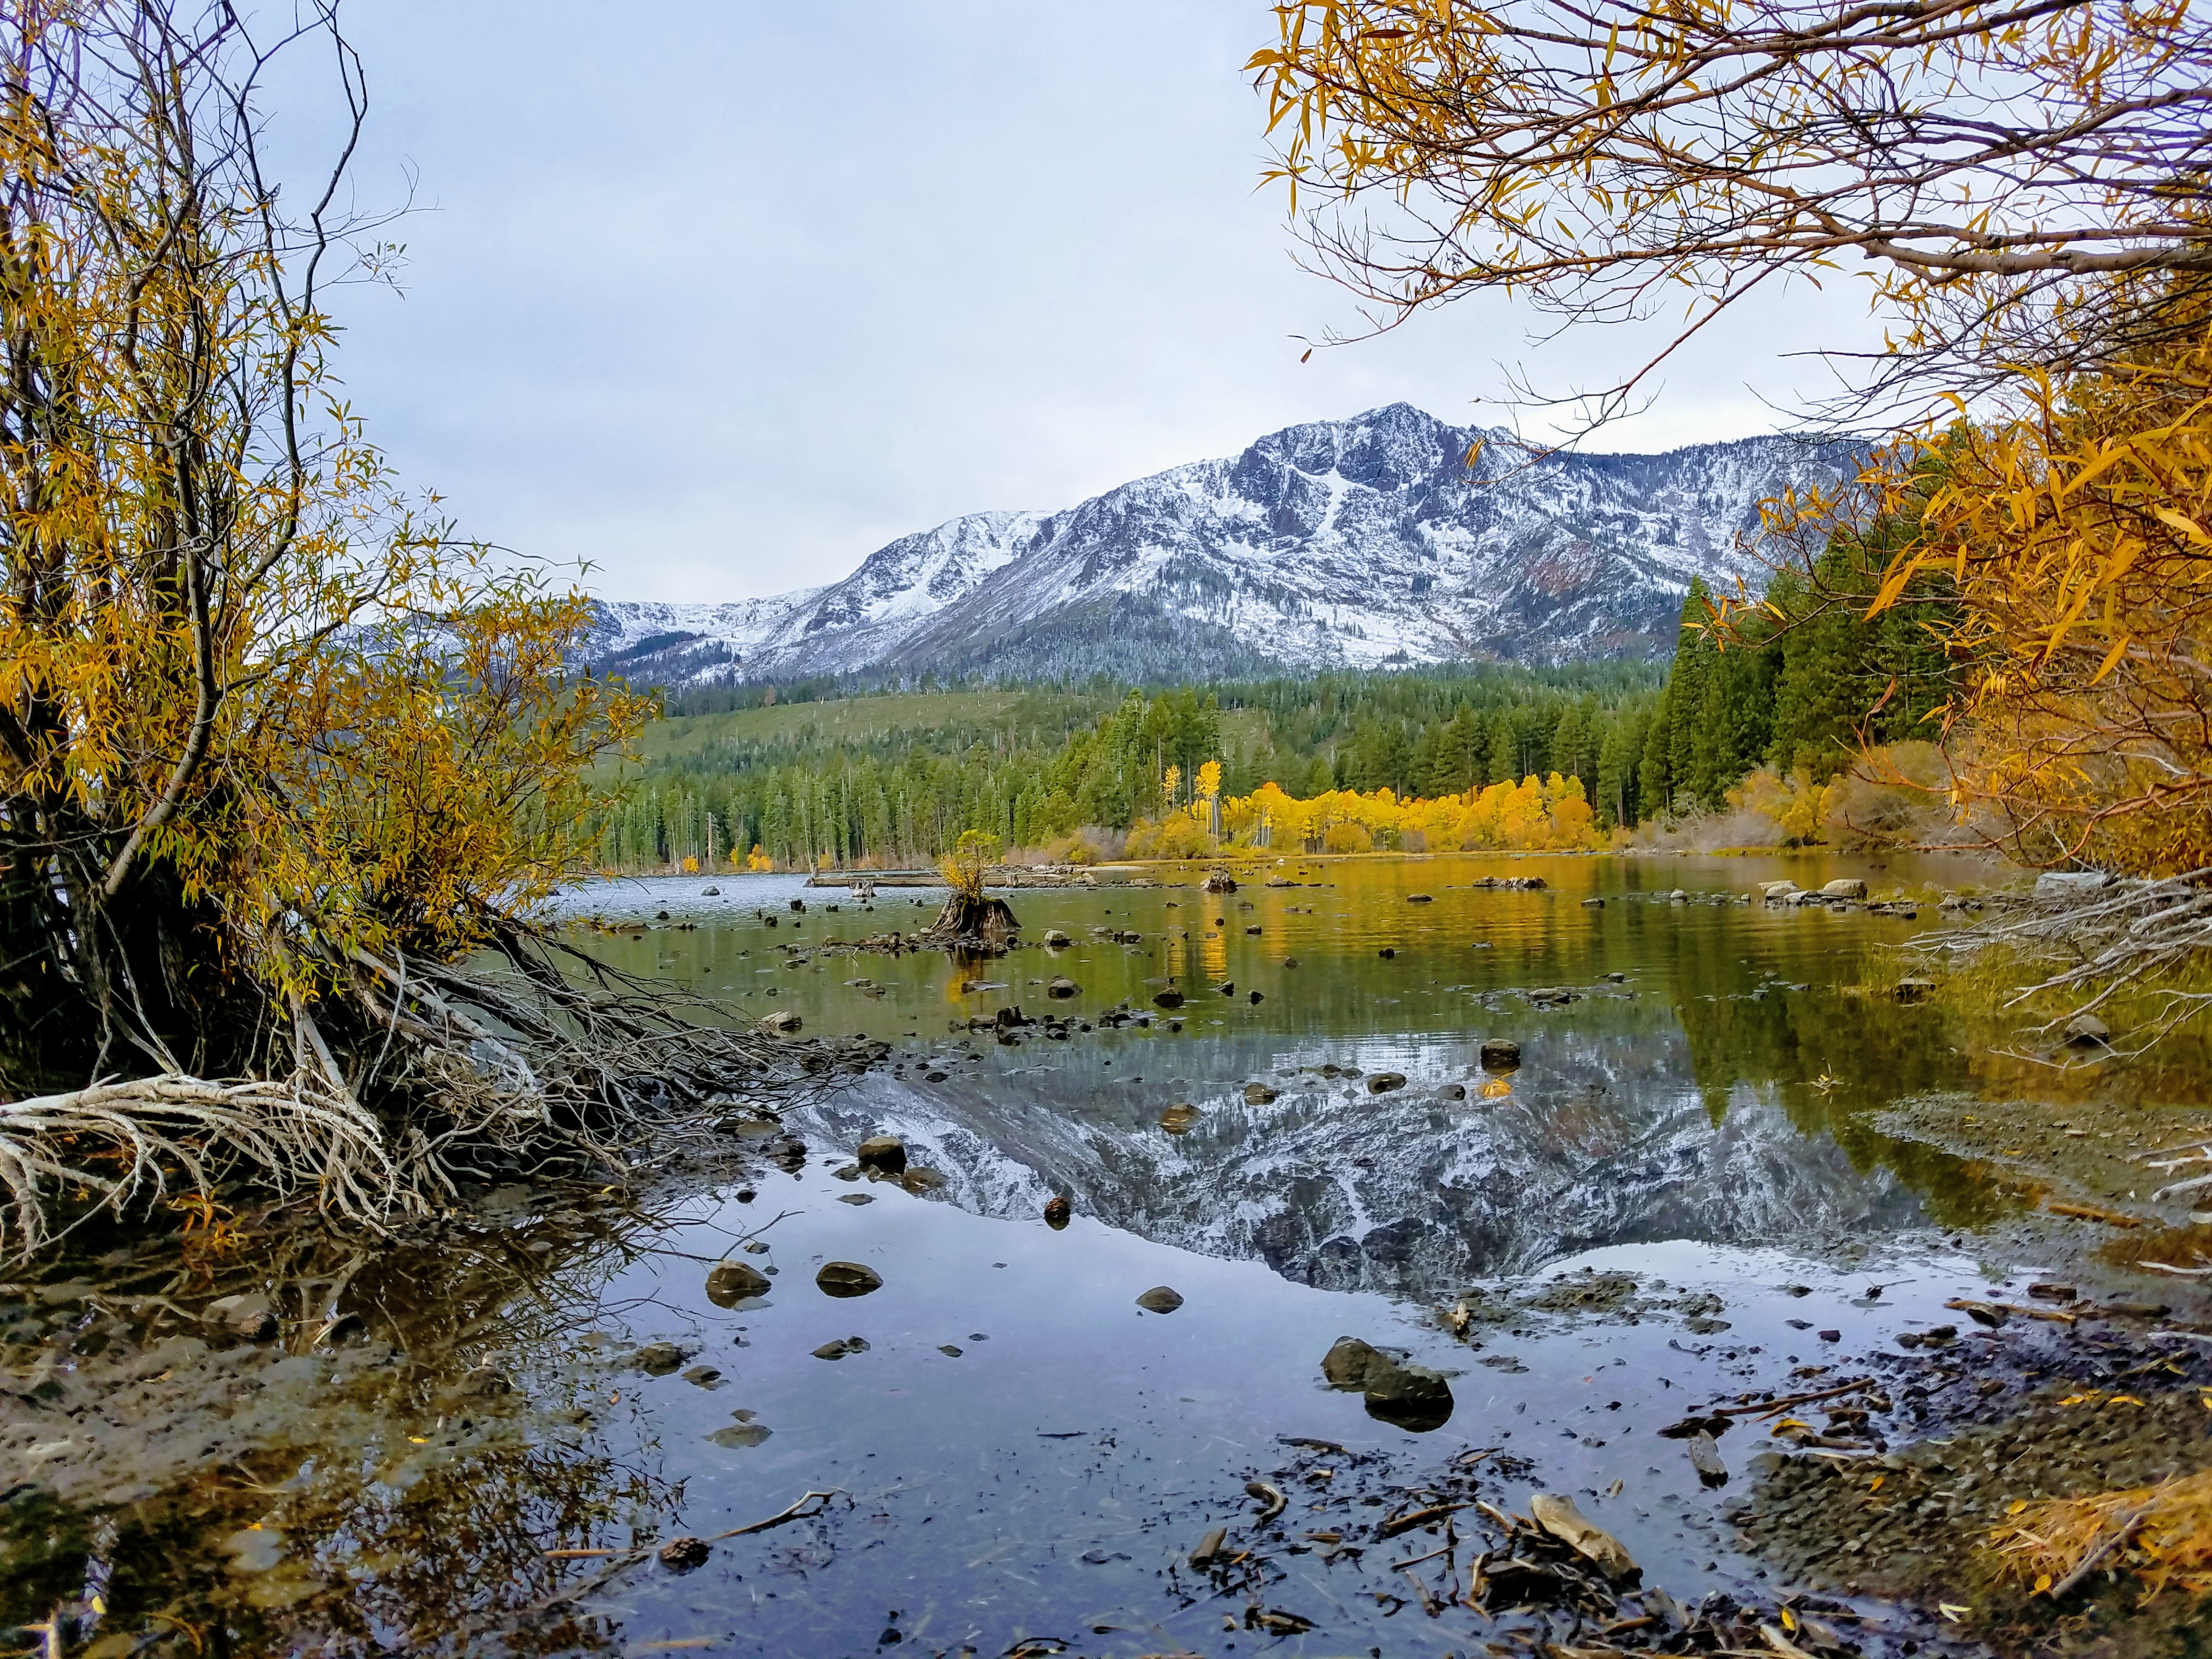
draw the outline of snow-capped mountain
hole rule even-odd
[[[1193,463],[1122,485],[1063,512],[980,512],[889,544],[841,582],[726,605],[605,603],[593,660],[635,679],[667,684],[863,672],[1203,678],[1271,671],[1450,660],[1553,661],[1670,650],[1680,601],[1692,577],[1760,586],[1769,570],[1754,549],[1761,500],[1835,481],[1854,459],[1850,445],[1773,435],[1684,448],[1658,455],[1541,453],[1499,432],[1455,427],[1399,403],[1346,421],[1293,426],[1262,438],[1234,458]]]

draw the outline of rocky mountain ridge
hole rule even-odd
[[[1544,662],[1664,654],[1691,579],[1760,587],[1769,572],[1757,548],[1760,501],[1838,480],[1856,457],[1849,443],[1767,435],[1643,456],[1537,452],[1503,432],[1454,427],[1402,403],[1344,421],[1304,423],[1267,435],[1235,457],[1192,463],[1122,485],[1062,512],[979,512],[889,543],[840,581],[722,605],[605,602],[588,653],[598,665],[640,682],[676,686],[853,674],[1203,679],[1255,673],[1462,661]]]

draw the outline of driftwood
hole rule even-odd
[[[956,946],[995,952],[1005,950],[1020,925],[1006,900],[954,890],[920,942],[931,946]]]

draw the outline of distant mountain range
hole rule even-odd
[[[641,683],[675,686],[858,674],[1202,680],[1278,672],[1462,661],[1540,663],[1662,654],[1672,648],[1679,606],[1692,577],[1761,586],[1769,571],[1751,549],[1761,500],[1838,479],[1856,458],[1850,444],[1769,435],[1646,455],[1536,453],[1504,432],[1454,427],[1402,402],[1348,420],[1292,426],[1260,439],[1235,458],[1194,462],[1127,483],[1061,512],[978,512],[890,542],[836,583],[721,605],[605,602],[589,653],[595,664]]]

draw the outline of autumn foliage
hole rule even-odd
[[[356,955],[455,957],[562,873],[590,758],[635,727],[642,710],[621,690],[571,675],[564,654],[586,620],[584,601],[455,541],[433,507],[407,501],[342,397],[331,363],[330,284],[374,266],[380,249],[332,221],[337,176],[313,183],[304,212],[264,170],[252,86],[269,58],[228,9],[30,0],[0,30],[0,937],[7,949],[0,1086],[140,1069],[235,1072],[251,1067]]]
[[[1373,851],[1542,850],[1584,851],[1605,847],[1580,779],[1554,774],[1436,798],[1401,797],[1387,788],[1364,793],[1338,789],[1301,800],[1271,781],[1250,795],[1218,800],[1219,835],[1207,827],[1217,802],[1203,795],[1188,808],[1133,828],[1124,850],[1135,858],[1198,858],[1220,844],[1342,854]]]

